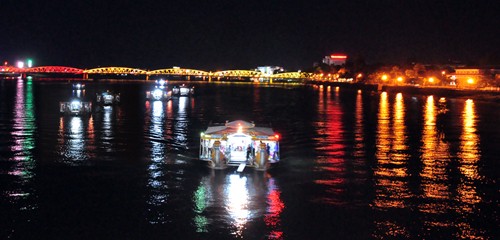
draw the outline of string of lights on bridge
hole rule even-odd
[[[259,71],[247,70],[228,70],[212,72],[194,69],[189,69],[176,67],[164,69],[150,70],[145,70],[136,68],[122,67],[105,67],[89,69],[83,69],[65,66],[44,66],[30,67],[29,64],[26,68],[22,64],[18,66],[12,66],[6,65],[0,66],[0,73],[7,74],[32,74],[41,73],[68,74],[83,75],[94,74],[141,75],[151,76],[158,75],[194,76],[195,77],[237,77],[260,78],[274,78],[307,79],[314,78],[314,74],[300,71],[294,72],[284,72],[273,74],[267,74]]]

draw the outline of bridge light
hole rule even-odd
[[[32,59],[27,59],[27,67],[30,68],[33,66],[33,62]]]

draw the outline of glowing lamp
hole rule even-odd
[[[434,77],[433,79],[432,77],[427,80],[431,83],[435,82],[434,81]]]
[[[402,77],[398,77],[397,80],[397,81],[402,82],[403,80],[403,78]]]
[[[333,59],[345,59],[348,57],[345,55],[331,55],[330,57]]]
[[[474,79],[473,78],[469,78],[467,81],[467,83],[472,84],[474,83]]]
[[[276,133],[274,137],[278,140],[279,139],[279,135],[277,134]]]
[[[24,66],[24,62],[20,61],[17,62],[17,67],[19,68],[23,68]]]
[[[383,81],[386,81],[388,78],[388,76],[386,75],[384,75],[381,77]]]

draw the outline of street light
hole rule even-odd
[[[387,81],[388,77],[388,76],[384,74],[381,78],[383,81]]]

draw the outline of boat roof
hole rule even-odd
[[[275,134],[274,130],[269,127],[256,127],[254,123],[249,122],[241,120],[235,120],[237,121],[227,122],[223,125],[217,124],[219,125],[213,125],[209,126],[205,132],[205,134],[229,134],[236,133],[240,127],[241,129],[241,133],[258,136],[261,135],[265,135],[270,136]]]

